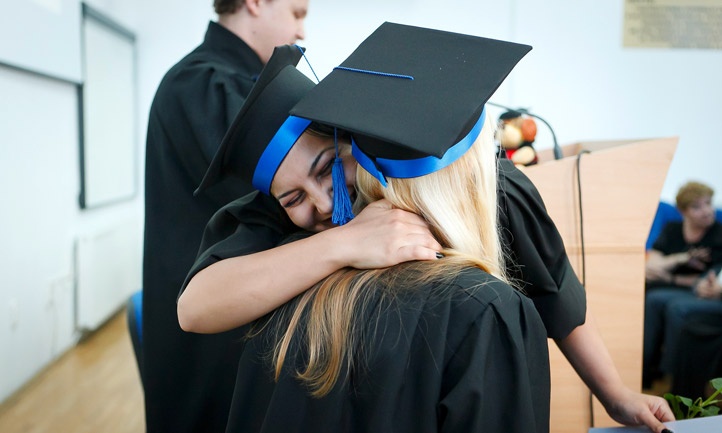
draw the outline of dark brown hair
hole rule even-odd
[[[704,197],[712,197],[714,193],[713,189],[708,186],[698,182],[691,181],[682,186],[678,192],[676,199],[677,208],[681,211],[685,211],[694,201]]]
[[[245,2],[244,0],[214,0],[213,4],[214,6],[215,13],[219,15],[230,14],[235,12],[242,7]]]

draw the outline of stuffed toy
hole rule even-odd
[[[536,123],[531,117],[523,116],[521,112],[517,111],[507,111],[500,116],[499,121],[498,138],[502,150],[505,151],[507,158],[511,159],[514,164],[520,166],[527,166],[535,164],[538,162],[537,154],[533,146],[537,130]]]

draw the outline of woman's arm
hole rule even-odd
[[[666,255],[659,251],[653,249],[648,251],[648,255],[645,264],[645,276],[647,281],[658,281],[673,284],[671,271],[677,266],[686,263],[690,260],[690,256],[689,252],[684,252]]]
[[[198,272],[190,281],[178,301],[177,311],[180,325],[185,331],[201,333],[216,333],[236,328],[260,317],[288,301],[338,269],[349,266],[359,268],[381,268],[412,260],[435,260],[437,251],[442,248],[431,234],[425,221],[417,215],[392,208],[385,200],[370,205],[348,224],[319,233],[307,238],[258,253],[222,260]]]
[[[651,396],[635,392],[624,385],[603,342],[588,309],[585,323],[574,329],[568,337],[556,341],[559,347],[584,382],[599,399],[611,417],[622,424],[629,425],[644,424],[656,433],[660,433],[666,428],[661,422],[673,421],[674,417],[665,400],[660,397]]]

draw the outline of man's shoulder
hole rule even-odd
[[[222,59],[213,55],[213,53],[203,49],[199,46],[180,60],[169,69],[164,76],[159,87],[159,90],[173,87],[181,83],[187,85],[187,80],[195,77],[204,78],[204,84],[207,84],[206,80],[209,75],[216,74],[235,74],[239,72],[235,70],[229,65],[224,63]]]
[[[229,88],[231,92],[243,94],[248,93],[254,82],[253,76],[247,71],[243,70],[208,51],[198,48],[187,55],[168,70],[160,82],[154,98],[154,105],[161,104],[155,108],[166,107],[172,110],[182,107],[191,106],[196,106],[206,100],[209,95],[216,91],[224,92]]]

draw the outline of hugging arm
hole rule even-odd
[[[434,260],[441,247],[431,234],[425,221],[416,215],[393,208],[386,202],[380,201],[370,205],[348,224],[330,229],[300,240],[266,250],[247,251],[248,254],[231,257],[212,263],[192,276],[178,301],[178,316],[181,327],[187,331],[201,333],[215,333],[233,329],[261,317],[304,291],[335,271],[348,266],[358,268],[381,268],[412,260]],[[241,239],[253,238],[255,234],[252,227],[239,227],[233,235]]]

